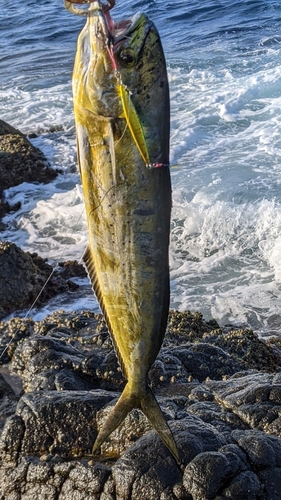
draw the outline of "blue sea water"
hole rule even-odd
[[[171,307],[182,310],[201,311],[206,319],[213,317],[223,324],[229,323],[251,327],[263,334],[281,334],[281,8],[281,1],[253,0],[233,2],[229,0],[186,1],[142,0],[117,0],[111,16],[115,19],[130,17],[138,11],[145,11],[158,27],[166,55],[170,84],[171,106],[171,151],[173,194],[170,259],[171,265]],[[82,191],[76,165],[74,118],[72,108],[71,77],[77,36],[84,23],[82,18],[70,14],[64,9],[62,0],[28,0],[21,2],[6,0],[0,11],[0,117],[25,132],[39,134],[32,142],[43,150],[53,166],[63,171],[50,185],[24,184],[8,190],[5,194],[12,203],[22,201],[21,210],[4,218],[9,227],[1,236],[15,242],[25,250],[36,251],[54,264],[63,259],[80,259],[87,241]],[[79,293],[66,295],[49,303],[45,308],[30,312],[37,320],[55,308],[73,309],[98,308],[90,286],[85,279]]]

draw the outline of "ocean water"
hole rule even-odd
[[[171,309],[201,311],[206,319],[215,318],[219,323],[248,326],[263,334],[280,334],[281,330],[281,30],[281,1],[253,0],[232,2],[228,0],[187,1],[151,0],[117,0],[111,16],[115,19],[127,18],[139,11],[145,11],[158,27],[166,55],[170,85],[171,107],[171,152],[173,195],[170,256],[171,280]],[[63,172],[49,185],[22,184],[5,192],[11,204],[21,200],[21,210],[4,218],[9,228],[0,236],[14,242],[29,251],[35,251],[55,265],[60,260],[81,258],[87,239],[82,190],[76,166],[75,133],[72,106],[71,75],[77,38],[85,19],[70,14],[64,9],[62,0],[28,0],[21,2],[5,0],[5,8],[0,9],[0,117],[24,132],[38,134],[32,143],[42,149],[52,165]],[[55,308],[99,310],[91,288],[85,278],[79,292],[54,299],[43,308],[31,310],[30,315],[39,320]]]

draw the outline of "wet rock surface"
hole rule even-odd
[[[2,429],[5,423],[6,419],[14,414],[17,403],[17,397],[15,393],[12,388],[0,372],[0,430]]]
[[[38,296],[38,304],[42,304],[59,293],[76,290],[77,286],[76,284],[60,275],[60,267],[53,273],[53,268],[43,259],[35,253],[31,254],[23,251],[13,243],[0,240],[0,319],[17,310],[27,308],[31,306]],[[67,266],[66,264],[62,271],[66,272]],[[72,274],[70,269],[68,276]]]
[[[51,168],[43,153],[31,143],[25,135],[17,129],[2,120],[0,120],[0,232],[5,230],[6,226],[1,220],[1,218],[9,212],[14,212],[20,208],[20,202],[11,206],[5,198],[5,190],[11,187],[16,186],[24,182],[38,183],[48,183],[58,175],[58,171]]]
[[[20,184],[23,182],[41,182],[46,183],[53,179],[57,176],[57,172],[49,166],[47,161],[43,153],[39,149],[32,145],[25,135],[15,128],[0,119],[0,185],[1,191]]]
[[[215,500],[240,499],[275,500],[280,499],[281,483],[281,376],[280,340],[261,341],[252,331],[219,327],[215,321],[205,322],[201,314],[171,312],[165,341],[150,375],[150,382],[177,441],[182,465],[177,464],[143,414],[137,409],[132,411],[121,425],[102,446],[101,454],[93,456],[91,451],[97,432],[124,386],[124,381],[102,316],[86,311],[82,313],[66,313],[58,311],[41,322],[16,318],[0,324],[1,352],[6,348],[5,354],[1,358],[3,376],[0,380],[0,404],[2,433],[0,440],[0,500],[47,499],[151,500]],[[8,369],[14,380],[7,378]],[[17,391],[15,380],[19,382]]]

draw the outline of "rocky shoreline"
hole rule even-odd
[[[19,210],[20,205],[12,206],[5,200],[4,191],[9,188],[20,184],[23,182],[41,182],[46,183],[51,181],[58,175],[58,171],[51,168],[42,152],[37,148],[33,146],[25,135],[17,129],[8,124],[2,120],[0,120],[0,233],[5,227],[1,221],[1,219],[7,212]]]
[[[274,500],[280,498],[281,470],[281,341],[277,339],[262,341],[252,331],[220,327],[214,322],[205,322],[200,313],[171,311],[165,342],[150,373],[150,382],[177,441],[182,462],[180,468],[141,412],[135,409],[102,447],[101,455],[91,456],[91,449],[98,430],[122,389],[124,382],[103,318],[89,311],[67,314],[60,311],[39,322],[16,318],[0,323],[1,353],[6,349],[2,362],[0,411],[2,432],[0,440],[1,465],[0,470],[0,489],[3,500],[20,499],[94,499],[106,500],[135,499],[191,500],[254,499]],[[14,375],[10,380],[7,366]]]
[[[0,324],[0,500],[180,500],[279,500],[281,489],[281,341],[278,337],[262,340],[252,331],[229,326],[222,327],[214,320],[206,322],[200,313],[171,311],[164,344],[149,375],[150,384],[172,429],[179,448],[181,465],[177,464],[140,410],[134,410],[104,444],[99,455],[93,456],[91,451],[96,435],[109,410],[120,394],[125,384],[103,317],[90,311],[68,313],[57,311],[42,321],[15,317]],[[77,287],[70,278],[84,275],[84,269],[73,262],[60,264],[54,272],[47,262],[36,254],[24,252],[12,243],[0,241],[0,319],[17,310],[30,307],[37,296],[41,304],[57,294]],[[5,183],[13,166],[30,175],[33,156],[36,152],[24,135],[0,121],[0,184],[3,212]],[[40,152],[36,158],[39,175],[34,181],[45,182],[49,167]],[[16,141],[20,149],[13,158]],[[15,174],[16,184],[24,181]],[[57,173],[49,171],[50,179]]]
[[[55,269],[36,253],[25,252],[14,244],[8,241],[1,240],[1,232],[5,230],[5,225],[1,219],[7,212],[19,210],[20,205],[10,206],[5,197],[5,190],[11,187],[19,185],[23,182],[42,183],[48,183],[58,176],[58,171],[52,168],[43,154],[39,149],[33,146],[25,135],[0,119],[0,320],[12,313],[29,308],[36,300],[36,305],[40,306],[58,294],[70,291],[74,291],[79,287],[70,279],[74,277],[85,277],[86,273],[83,266],[74,261],[62,262],[57,265]]]

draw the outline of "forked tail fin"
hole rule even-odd
[[[130,411],[135,408],[141,409],[156,430],[162,440],[176,460],[179,465],[180,463],[180,459],[178,450],[172,433],[166,421],[154,395],[149,387],[147,386],[146,391],[139,395],[132,393],[127,383],[119,399],[100,430],[93,447],[93,453],[100,447],[107,438],[122,422]]]

